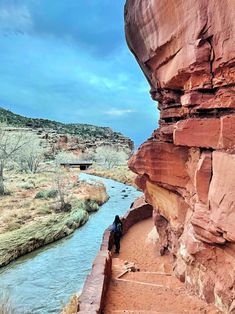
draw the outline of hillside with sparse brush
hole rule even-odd
[[[56,143],[64,149],[71,151],[77,150],[84,151],[87,149],[95,149],[100,146],[106,145],[107,146],[112,146],[118,149],[123,149],[130,153],[133,148],[133,142],[128,138],[118,132],[114,132],[111,128],[78,123],[74,124],[67,124],[46,119],[32,118],[25,117],[14,113],[1,107],[0,108],[0,123],[3,123],[6,127],[19,129],[26,128],[37,133],[43,138],[47,138],[49,142]]]

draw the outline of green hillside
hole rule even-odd
[[[12,112],[1,107],[0,108],[0,123],[3,123],[10,127],[39,129],[49,129],[59,134],[67,134],[74,135],[84,140],[93,138],[94,139],[111,139],[116,141],[127,142],[132,142],[128,138],[124,137],[121,133],[115,132],[109,127],[101,127],[92,125],[84,124],[67,124],[46,119],[30,118],[19,115]]]

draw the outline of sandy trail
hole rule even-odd
[[[113,254],[112,278],[106,299],[105,314],[118,313],[137,314],[135,313],[150,314],[170,313],[172,314],[191,313],[195,314],[202,313],[212,314],[217,313],[221,313],[213,306],[207,304],[198,298],[192,295],[187,291],[182,283],[172,275],[172,259],[170,255],[164,256],[159,256],[157,252],[156,244],[148,240],[148,235],[153,227],[152,219],[148,219],[133,226],[122,239],[121,244],[121,250],[119,255]],[[127,273],[119,278],[118,277],[123,271],[125,261],[134,262],[140,271]]]

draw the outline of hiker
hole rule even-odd
[[[115,249],[115,253],[119,254],[120,248],[120,240],[122,236],[123,228],[122,223],[118,215],[116,215],[112,226],[112,231],[114,239]]]

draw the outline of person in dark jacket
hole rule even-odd
[[[117,215],[116,214],[112,227],[112,231],[114,239],[115,249],[115,253],[119,254],[120,250],[120,240],[122,236],[123,230],[122,222],[121,221],[119,216]]]

